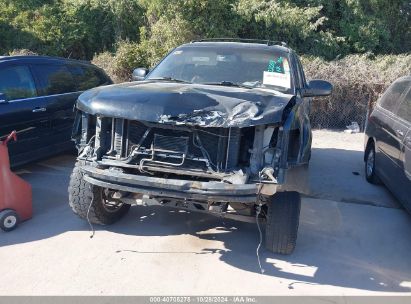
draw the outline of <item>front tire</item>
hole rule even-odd
[[[286,255],[292,253],[295,249],[298,231],[301,205],[301,198],[299,192],[279,192],[272,196],[267,204],[266,227],[265,244],[267,249],[272,252]]]
[[[87,212],[88,214],[88,218],[92,224],[109,225],[114,223],[121,219],[130,209],[130,205],[119,202],[109,197],[107,193],[108,189],[93,185],[84,180],[84,176],[79,167],[80,167],[81,163],[77,162],[70,177],[70,181],[68,190],[69,194],[69,204],[74,213],[83,219],[87,219]]]

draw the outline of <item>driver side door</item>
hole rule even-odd
[[[312,99],[312,97],[303,97],[302,92],[308,87],[304,72],[303,67],[297,55],[294,53],[290,64],[295,67],[293,75],[296,91],[296,95],[303,101],[300,107],[300,124],[302,127],[302,136],[300,136],[301,155],[299,157],[299,162],[305,163],[309,163],[311,156],[312,132],[311,127],[310,114]]]
[[[15,129],[17,132],[18,142],[9,142],[9,151],[11,163],[14,165],[29,159],[32,152],[41,147],[44,130],[48,128],[47,114],[45,105],[43,99],[37,96],[37,91],[34,79],[30,69],[27,65],[21,64],[5,64],[0,65],[0,92],[4,94],[4,99],[0,103],[0,138],[2,139]]]

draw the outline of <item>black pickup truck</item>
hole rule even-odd
[[[76,214],[98,224],[110,224],[122,217],[133,204],[144,204],[144,198],[152,198],[155,204],[192,210],[244,221],[266,223],[266,247],[273,252],[288,254],[293,251],[296,243],[301,201],[298,190],[305,177],[306,168],[310,158],[312,137],[309,116],[311,97],[330,95],[332,88],[331,84],[321,80],[306,82],[302,66],[296,54],[283,43],[218,41],[214,40],[188,43],[174,49],[151,71],[141,68],[134,71],[135,82],[127,83],[89,90],[79,97],[73,135],[79,150],[78,160],[71,177],[69,189],[69,203]]]

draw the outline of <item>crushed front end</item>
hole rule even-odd
[[[258,195],[273,195],[284,180],[285,168],[280,160],[288,137],[279,124],[244,127],[213,127],[129,120],[128,119],[89,115],[79,111],[77,117],[73,136],[77,143],[80,153],[78,159],[83,162],[81,169],[85,175],[85,180],[94,185],[111,190],[113,195],[125,202],[130,203],[143,197],[154,199],[162,204],[172,204],[185,207],[189,205],[198,211],[226,211],[230,208],[239,211],[241,215],[253,215]]]

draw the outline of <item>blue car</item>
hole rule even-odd
[[[0,140],[15,129],[18,134],[18,141],[9,144],[9,149],[12,166],[20,165],[37,159],[46,157],[72,149],[74,145],[71,140],[71,132],[74,119],[73,108],[78,96],[84,91],[94,87],[111,84],[111,79],[99,68],[87,62],[61,58],[37,56],[5,56],[0,58]]]

